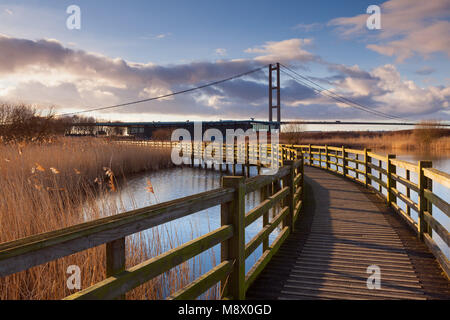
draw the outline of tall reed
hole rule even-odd
[[[153,149],[143,146],[117,144],[93,138],[65,138],[53,143],[43,144],[25,144],[13,143],[0,146],[0,243],[77,224],[83,222],[100,218],[106,214],[116,214],[124,210],[114,201],[108,201],[108,194],[117,191],[119,178],[138,172],[157,169],[171,166],[169,149]],[[0,299],[59,299],[76,292],[67,288],[66,281],[69,276],[66,272],[69,265],[78,265],[81,270],[82,288],[86,288],[105,278],[105,245],[88,250],[5,277],[0,279]],[[127,258],[127,266],[133,266],[180,244],[175,230],[164,230],[160,227],[126,238]],[[201,265],[198,257],[181,265],[128,293],[127,299],[159,299],[173,292],[192,280],[196,266]],[[167,235],[160,234],[165,231]]]

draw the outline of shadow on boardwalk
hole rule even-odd
[[[388,208],[383,200],[367,189],[341,177],[316,168],[305,167],[305,206],[301,216],[297,222],[295,232],[288,238],[260,276],[250,288],[247,294],[247,299],[432,299],[450,299],[450,282],[445,278],[434,257],[394,211]],[[368,290],[366,283],[368,277],[367,268],[370,264],[378,266],[381,271],[381,289]]]

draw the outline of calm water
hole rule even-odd
[[[100,199],[107,202],[114,201],[119,207],[122,212],[171,200],[220,187],[220,177],[226,174],[215,171],[196,168],[176,168],[147,173],[129,178],[123,185],[119,192],[110,194],[108,199]],[[216,229],[220,226],[220,206],[216,206],[163,225],[158,227],[159,235],[156,239],[152,230],[147,230],[148,236],[146,241],[157,241],[162,243],[162,247],[166,250]],[[205,252],[199,256],[200,263],[195,272],[196,276],[207,271],[215,264],[220,261],[220,245],[216,245],[211,252]],[[245,229],[246,243],[262,229],[262,217]],[[450,172],[450,159],[437,158],[433,159],[433,167],[445,172]],[[433,216],[449,230],[450,226],[450,219],[437,208],[433,208]],[[255,192],[246,196],[246,213],[259,203],[259,193]],[[246,260],[246,270],[247,272],[262,254],[262,245]],[[434,183],[433,191],[448,202],[450,197],[448,189]],[[425,156],[409,154],[397,155],[398,159],[414,162],[430,158]],[[450,255],[450,249],[437,235],[433,233],[433,237],[448,258]],[[149,179],[156,194],[149,193],[147,188]],[[270,243],[274,240],[279,231],[275,230],[270,236]],[[417,194],[411,190],[411,198],[417,203]],[[417,222],[417,214],[411,209],[411,216]],[[411,179],[417,183],[417,176],[411,173]],[[256,169],[252,168],[251,174],[256,175]],[[405,209],[405,205],[399,200],[399,205]],[[404,176],[404,172],[400,169],[399,174]],[[406,191],[399,186],[401,192]]]
[[[104,202],[115,202],[122,212],[155,204],[195,194],[220,187],[221,176],[227,174],[216,171],[193,168],[175,168],[146,173],[129,178],[124,184],[119,192],[109,194],[107,199],[98,199]],[[157,227],[159,236],[157,239],[154,235],[154,230],[148,230],[146,235],[147,241],[161,241],[164,251],[221,227],[219,205]],[[200,255],[201,266],[195,271],[197,275],[206,272],[216,263],[220,262],[220,244],[213,248],[213,254],[206,252]],[[246,242],[250,241],[262,228],[262,217],[245,229]],[[260,203],[260,197],[257,191],[246,196],[246,213]],[[262,254],[262,244],[246,261],[246,270],[247,272]],[[269,238],[270,244],[278,234],[279,230],[274,230]],[[148,183],[150,179],[156,195],[148,192]],[[251,175],[257,175],[256,168],[251,168]],[[237,174],[241,171],[238,165]]]

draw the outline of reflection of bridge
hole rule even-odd
[[[171,292],[170,299],[193,299],[218,283],[222,286],[222,298],[317,299],[323,298],[366,299],[378,298],[403,299],[450,298],[449,275],[449,261],[439,247],[450,245],[449,232],[432,213],[438,210],[449,217],[450,205],[433,191],[433,184],[450,189],[450,175],[431,168],[430,161],[419,161],[418,165],[395,159],[395,155],[381,156],[366,150],[358,150],[332,147],[283,145],[275,149],[247,148],[240,146],[226,146],[223,155],[231,148],[231,164],[215,163],[194,159],[201,167],[223,170],[232,168],[236,176],[223,177],[221,188],[51,232],[0,244],[0,276],[5,276],[106,243],[106,279],[68,297],[68,299],[104,299],[122,297],[126,292],[221,243],[221,260],[219,264],[176,292]],[[217,205],[221,206],[221,227],[138,265],[125,269],[126,254],[125,237],[133,234]],[[275,174],[249,177],[250,165],[261,167],[269,158],[282,165]],[[260,203],[248,212],[245,207],[245,195],[256,192],[260,195]],[[246,274],[246,258],[260,247],[263,253]],[[245,228],[254,223],[261,225],[261,231],[248,242],[245,236]],[[199,159],[206,145],[189,145],[186,150],[189,154],[193,150]],[[146,147],[174,147],[177,143],[145,142]],[[279,231],[276,239],[270,243],[269,234]],[[243,159],[242,168],[239,173],[239,159]],[[377,275],[381,275],[379,289]]]

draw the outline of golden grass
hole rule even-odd
[[[157,169],[171,166],[170,149],[153,149],[142,146],[110,143],[96,138],[65,138],[49,144],[9,144],[0,146],[0,188],[1,192],[0,211],[0,243],[61,228],[102,217],[105,213],[112,214],[120,213],[121,208],[113,201],[107,201],[107,194],[117,189],[117,178],[124,177],[137,172]],[[69,276],[66,272],[68,265],[78,265],[81,270],[82,288],[85,288],[105,278],[105,246],[103,245],[0,279],[0,299],[59,299],[76,292],[67,288],[66,282]],[[127,267],[134,265],[179,245],[175,230],[164,230],[156,227],[148,232],[143,232],[127,238]],[[193,271],[201,262],[196,258],[141,286],[127,294],[128,299],[159,299],[192,281]],[[162,235],[161,231],[167,233],[167,237]]]

